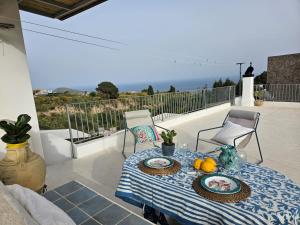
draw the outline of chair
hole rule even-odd
[[[254,132],[256,139],[260,156],[260,160],[257,164],[263,163],[263,159],[259,141],[258,139],[257,130],[257,126],[259,121],[260,113],[258,112],[247,111],[241,110],[230,110],[226,117],[225,118],[221,126],[216,127],[202,130],[199,131],[197,137],[196,150],[197,152],[199,141],[201,141],[220,146],[226,144],[213,140],[214,139],[209,139],[199,138],[200,134],[200,133],[212,130],[217,129],[223,128],[227,121],[249,128],[254,129],[249,132],[245,133],[244,133],[238,136],[233,139],[234,146],[236,149],[240,149],[246,147],[249,142]],[[245,139],[240,142],[237,146],[236,141],[241,138]]]
[[[134,154],[136,151],[137,138],[136,136],[132,131],[131,129],[137,126],[148,125],[160,128],[164,130],[168,131],[168,129],[162,127],[155,124],[150,112],[148,111],[150,110],[139,110],[137,111],[132,111],[126,112],[124,113],[125,121],[125,131],[124,136],[123,149],[122,153],[124,153],[125,149],[126,140],[127,132],[129,131],[133,134],[134,138]],[[154,142],[153,144],[155,146],[156,146]]]

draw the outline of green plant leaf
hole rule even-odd
[[[11,134],[15,134],[16,130],[16,128],[14,124],[10,123],[6,122],[8,121],[3,120],[1,121],[0,122],[0,128],[4,130],[6,133]]]
[[[31,119],[32,118],[28,115],[26,114],[22,114],[18,116],[17,121],[15,125],[16,127],[20,127],[28,123]]]
[[[6,134],[2,136],[1,140],[6,143],[9,144],[17,144],[18,142],[16,138],[14,137],[16,136],[12,136],[10,135]]]
[[[21,137],[18,137],[17,141],[19,142],[17,143],[22,143],[26,141],[30,138],[30,135],[28,134],[24,134],[26,135],[22,135]]]

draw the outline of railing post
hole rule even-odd
[[[229,86],[228,89],[228,100],[231,105],[231,86]]]
[[[163,97],[161,93],[160,97],[161,103],[161,117],[163,122],[164,120],[164,114],[163,116],[164,112],[164,108],[163,110],[164,105],[163,98],[161,97]]]
[[[67,105],[65,105],[65,108],[67,115],[69,130],[70,139],[71,145],[71,154],[72,158],[76,158],[74,149],[74,145],[72,132],[71,123],[70,116]]]
[[[203,89],[203,94],[204,106],[205,110],[207,106],[206,103],[207,105],[206,100],[206,89]]]

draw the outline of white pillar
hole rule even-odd
[[[44,157],[41,141],[37,116],[32,90],[24,43],[20,20],[19,10],[17,0],[0,0],[0,22],[5,23],[14,24],[15,28],[8,30],[0,29],[0,119],[6,119],[15,120],[19,114],[27,114],[31,116],[31,123],[32,129],[30,133],[31,137],[30,141],[33,152],[34,151]],[[0,140],[0,151],[4,151],[5,147],[5,143]],[[4,133],[1,129],[0,136]]]
[[[250,107],[254,106],[254,89],[254,77],[243,77],[243,81],[242,98],[241,105],[244,106]]]

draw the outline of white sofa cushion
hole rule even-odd
[[[242,126],[238,124],[233,123],[229,121],[227,121],[224,126],[224,127],[211,139],[220,143],[234,146],[234,140],[235,138],[247,133],[253,131],[253,129]],[[236,140],[236,146],[238,146],[247,136],[246,134],[245,136]]]
[[[8,191],[6,187],[6,186],[3,185],[1,181],[0,182],[0,225],[38,225],[38,224],[19,203]]]
[[[41,225],[75,225],[72,219],[63,211],[51,202],[42,196],[36,193],[29,189],[19,186],[21,185],[12,185],[6,186],[8,190],[11,194],[37,222]]]

